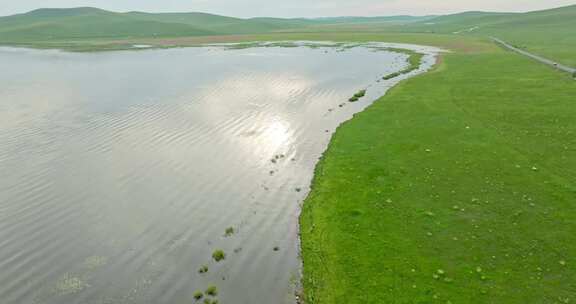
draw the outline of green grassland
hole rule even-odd
[[[339,128],[317,169],[311,193],[305,203],[301,218],[301,224],[305,295],[308,303],[567,303],[576,299],[576,233],[576,172],[576,108],[574,104],[576,85],[571,78],[516,54],[497,49],[490,51],[446,54],[433,72],[406,81],[352,120]]]
[[[145,16],[141,13],[103,13],[123,26],[119,29],[84,35],[71,25],[101,11],[65,13],[61,11],[36,11],[28,15],[0,18],[0,43],[85,51],[122,49],[134,44],[150,44],[156,47],[194,46],[204,43],[295,40],[366,41],[399,42],[438,46],[451,51],[442,55],[434,70],[401,83],[367,109],[338,129],[317,168],[310,195],[304,203],[301,218],[304,298],[308,304],[364,303],[573,303],[576,299],[576,105],[576,82],[568,75],[496,46],[487,37],[493,35],[568,64],[575,63],[574,6],[561,9],[524,14],[467,13],[422,20],[315,20],[261,18],[240,19],[211,15],[186,14]],[[137,31],[128,25],[135,20],[151,25]],[[236,23],[247,26],[240,32],[226,31]],[[471,32],[453,33],[476,26],[480,28]],[[161,32],[165,24],[179,28]]]
[[[443,55],[435,70],[404,82],[363,112],[339,128],[317,169],[311,192],[304,205],[301,217],[302,251],[304,263],[304,292],[307,303],[570,303],[576,300],[576,216],[576,108],[574,102],[576,83],[567,75],[513,53],[493,47],[484,37],[497,35],[517,44],[521,42],[531,50],[570,64],[574,58],[573,27],[558,32],[561,43],[549,43],[555,39],[547,36],[558,20],[548,20],[552,24],[548,30],[542,20],[525,24],[526,36],[520,34],[520,27],[501,26],[500,32],[454,34],[437,30],[427,36],[425,31],[405,28],[420,26],[416,23],[404,27],[403,31],[408,34],[397,41],[441,46],[453,52]],[[391,29],[384,41],[395,40]],[[487,18],[484,13],[464,17]],[[344,33],[355,38],[359,35]]]
[[[396,28],[392,30],[412,32],[457,33],[461,35],[496,36],[529,51],[554,59],[571,66],[576,66],[576,37],[574,33],[576,28],[576,5],[566,7],[520,14],[502,13],[466,13],[439,17],[428,22],[419,22]]]

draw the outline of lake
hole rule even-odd
[[[384,82],[381,77],[406,67],[407,55],[363,46],[269,47],[231,48],[225,46],[97,53],[67,53],[58,51],[0,48],[0,303],[7,304],[41,303],[46,304],[194,303],[193,292],[217,285],[219,303],[258,304],[294,303],[300,272],[298,229],[299,208],[307,193],[315,166],[336,128],[408,75]],[[410,46],[428,53],[421,68],[411,74],[421,73],[433,65],[435,49]],[[359,90],[368,88],[366,97],[353,104],[347,100]],[[221,248],[227,257],[218,263],[212,259],[212,253]],[[203,264],[208,266],[208,273],[198,273]],[[224,233],[230,226],[234,233]]]

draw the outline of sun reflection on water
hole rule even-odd
[[[279,148],[292,142],[292,135],[293,133],[288,122],[284,121],[277,117],[268,125],[260,137],[262,144],[268,146],[269,149],[274,150]]]

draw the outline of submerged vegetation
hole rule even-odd
[[[233,235],[235,233],[235,229],[233,227],[229,227],[225,229],[225,233],[224,236],[228,237]]]
[[[206,289],[205,294],[213,297],[216,296],[217,296],[218,292],[217,287],[213,285],[210,286]]]
[[[199,273],[204,274],[202,273],[207,273],[209,269],[207,265],[203,265],[203,267],[202,265],[198,271]]]
[[[204,297],[204,293],[201,291],[195,291],[193,295],[194,299],[196,300],[200,300]]]
[[[194,292],[193,295],[194,300],[199,301],[203,299],[203,303],[210,304],[216,304],[220,302],[215,298],[218,294],[218,290],[216,286],[212,285],[211,285],[203,292],[199,290]]]

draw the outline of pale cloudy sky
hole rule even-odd
[[[179,11],[199,11],[241,17],[266,16],[291,17],[346,16],[355,15],[395,15],[402,14],[419,15],[451,13],[472,10],[503,11],[528,11],[576,4],[576,0],[0,0],[0,15],[6,15],[19,13],[43,7],[68,7],[89,6],[118,11],[130,11],[135,10],[156,12]]]

